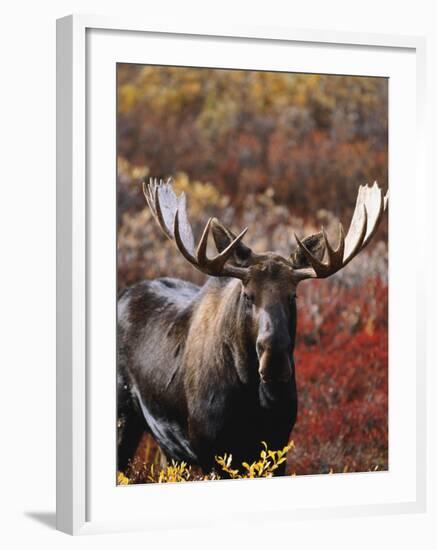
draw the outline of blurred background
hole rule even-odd
[[[235,231],[249,227],[245,242],[256,251],[274,250],[288,256],[295,247],[293,231],[302,237],[325,227],[335,243],[338,220],[347,228],[354,207],[358,185],[377,181],[386,190],[388,182],[388,81],[382,78],[263,72],[117,64],[117,157],[118,281],[119,290],[147,277],[172,276],[202,284],[204,276],[191,267],[163,236],[145,204],[140,184],[149,177],[174,177],[176,189],[187,193],[189,216],[197,239],[209,216],[216,216]],[[387,215],[370,245],[340,273],[327,280],[302,282],[298,294],[298,333],[295,353],[300,413],[292,435],[295,445],[288,457],[287,473],[306,474],[352,471],[384,470],[388,468],[388,373],[387,324],[388,318]],[[146,435],[137,456],[148,463],[157,462],[158,454],[154,442]]]

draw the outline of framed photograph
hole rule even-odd
[[[424,313],[422,220],[417,209],[426,194],[422,151],[424,44],[423,38],[271,29],[182,29],[85,16],[70,16],[57,21],[57,523],[60,530],[73,534],[121,530],[213,525],[224,520],[238,522],[424,511],[426,498]],[[422,272],[405,266],[409,250]]]

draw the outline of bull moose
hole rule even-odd
[[[206,473],[214,467],[216,455],[231,453],[236,463],[255,460],[259,455],[261,441],[265,441],[270,449],[283,448],[287,443],[297,418],[297,395],[293,355],[297,322],[296,289],[301,280],[328,277],[346,266],[371,240],[387,206],[387,200],[378,184],[360,186],[350,227],[346,236],[340,223],[337,246],[333,247],[324,231],[300,239],[296,236],[297,248],[286,258],[274,252],[254,253],[243,241],[247,228],[237,235],[215,218],[209,219],[196,248],[187,214],[185,194],[176,195],[170,182],[152,180],[142,189],[153,216],[166,236],[173,241],[179,251],[192,266],[209,277],[202,287],[173,277],[144,281],[122,291],[118,300],[118,371],[117,376],[118,440],[118,470],[125,471],[145,431],[152,434],[165,457],[199,466]],[[209,258],[207,251],[208,237],[211,232],[218,254]]]

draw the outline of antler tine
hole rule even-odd
[[[209,219],[205,227],[196,251],[197,260],[199,265],[207,265],[212,270],[217,272],[222,270],[227,260],[229,259],[238,243],[239,243],[246,233],[248,228],[245,228],[223,251],[219,253],[213,258],[208,258],[206,253],[207,249],[207,244],[212,218]]]
[[[335,251],[331,246],[327,237],[327,235],[324,227],[322,225],[322,232],[323,240],[325,245],[325,249],[327,253],[328,257],[328,265],[332,265],[333,262],[334,264],[336,260],[336,256]]]
[[[152,197],[150,192],[150,188],[152,184],[152,178],[150,178],[150,181],[147,185],[145,181],[143,181],[142,186],[143,194],[150,209],[153,215],[155,215],[155,211]]]
[[[377,228],[386,208],[387,202],[387,194],[385,198],[381,190],[375,181],[371,188],[367,187],[367,192],[369,197],[368,202],[370,203],[368,209],[369,218],[367,232],[362,247],[366,246],[371,239]]]
[[[200,240],[198,245],[196,251],[197,260],[199,265],[208,265],[208,259],[206,253],[211,222],[213,218],[209,218],[207,224],[206,224]]]
[[[164,183],[162,182],[164,181],[160,180],[159,181],[155,178],[151,178],[149,179],[148,192],[152,206],[153,204],[153,209],[156,215],[155,194],[155,190]]]
[[[342,226],[340,223],[339,230],[339,237],[337,246],[334,250],[329,241],[325,230],[322,226],[322,235],[327,255],[327,264],[317,258],[311,253],[303,242],[294,234],[299,247],[309,262],[313,269],[315,274],[318,278],[323,278],[328,276],[342,267],[343,263],[344,245],[344,231]],[[302,273],[305,273],[307,279],[307,272],[302,270]]]
[[[295,232],[294,236],[297,243],[302,252],[312,267],[316,274],[320,273],[320,274],[324,272],[328,266],[319,260],[311,253],[303,242],[299,238]],[[323,275],[317,275],[321,277]]]
[[[151,178],[150,177],[148,185],[144,181],[142,185],[144,195],[148,205],[154,217],[161,229],[168,238],[172,240],[173,236],[170,231],[165,222],[162,211],[160,203],[159,194],[159,189],[168,184],[164,183],[163,180],[159,180]]]
[[[247,274],[247,269],[234,266],[227,266],[225,265],[228,260],[231,256],[238,244],[243,238],[247,232],[248,228],[247,227],[241,231],[241,232],[225,249],[210,260],[210,263],[215,265],[216,269],[220,270],[224,276],[230,276],[240,278],[244,278]]]
[[[179,220],[179,212],[177,210],[174,221],[174,231],[175,241],[178,248],[183,255],[190,263],[201,271],[209,275],[216,276],[228,276],[243,279],[247,274],[247,269],[234,266],[225,266],[226,263],[237,245],[245,235],[248,228],[246,228],[220,253],[213,258],[208,258],[207,253],[207,242],[212,218],[209,219],[205,227],[196,250],[196,257],[190,254],[186,248],[180,235]]]
[[[172,240],[172,235],[170,231],[165,222],[161,206],[159,195],[159,191],[160,187],[159,187],[156,182],[153,188],[153,195],[155,210],[155,214],[158,222],[161,228],[168,238]],[[162,179],[160,183],[161,187],[163,184]]]
[[[384,197],[384,203],[383,207],[385,213],[386,210],[388,205],[389,194],[389,191],[387,191],[386,195]]]
[[[387,206],[388,194],[384,197],[381,189],[375,181],[371,188],[367,185],[359,187],[355,209],[347,235],[344,236],[343,225],[339,225],[338,247],[334,250],[328,239],[324,228],[322,228],[322,236],[325,248],[326,263],[314,256],[304,243],[295,234],[296,242],[312,268],[304,268],[295,270],[297,277],[301,279],[310,278],[323,278],[331,275],[343,268],[366,246],[374,234]]]

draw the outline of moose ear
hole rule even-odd
[[[212,235],[218,252],[222,252],[231,242],[235,240],[236,235],[219,221],[217,218],[213,218],[211,222]],[[233,254],[233,264],[241,266],[247,266],[252,255],[252,250],[240,241],[236,247]]]
[[[325,246],[324,241],[323,234],[324,233],[320,232],[306,237],[301,241],[306,247],[318,260],[322,261],[324,256],[325,250]],[[309,262],[299,247],[290,255],[289,261],[295,269],[310,267],[310,263]]]

